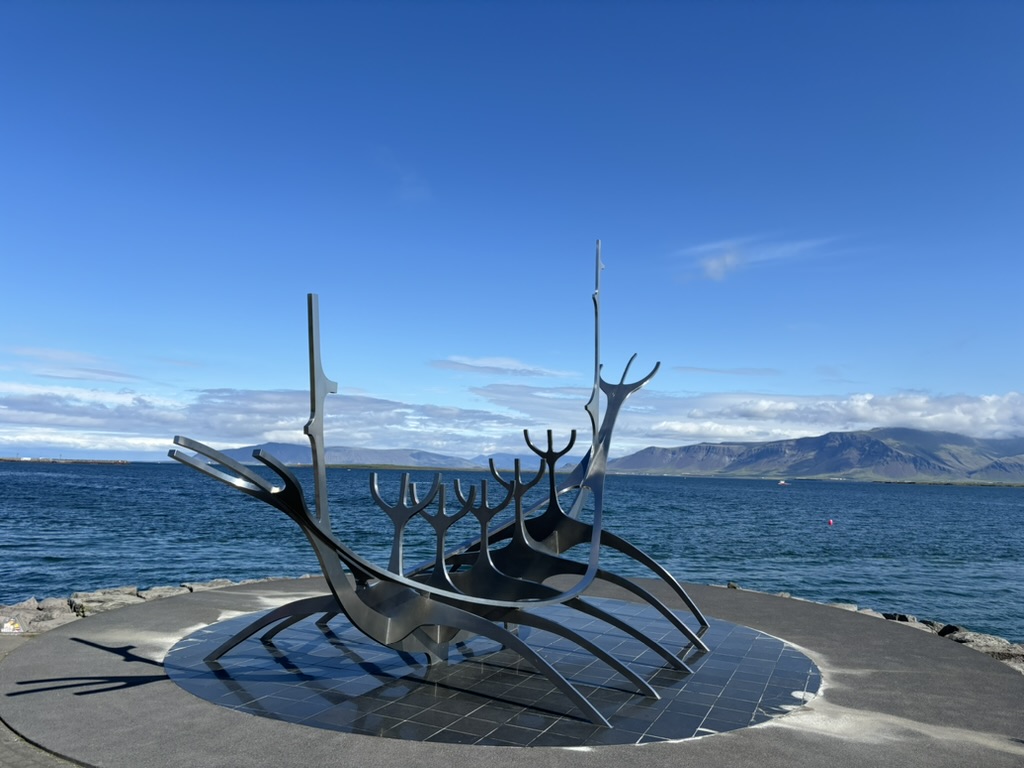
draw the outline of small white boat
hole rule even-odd
[[[780,480],[778,483],[779,486],[787,486],[790,484],[784,480]]]

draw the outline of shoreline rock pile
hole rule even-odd
[[[1013,643],[1002,637],[975,632],[955,625],[929,620],[919,620],[911,615],[891,613],[881,613],[881,617],[887,620],[902,623],[910,627],[935,634],[974,649],[1002,662],[1024,674],[1024,644]]]
[[[88,592],[76,592],[64,599],[52,597],[37,601],[34,597],[10,606],[0,606],[0,634],[38,634],[87,616],[118,608],[187,593],[267,580],[259,579],[236,582],[226,579],[217,579],[206,582],[188,582],[175,586],[160,586],[142,590],[131,586],[117,587]],[[939,621],[920,620],[910,614],[882,613],[850,603],[827,603],[831,607],[851,611],[902,624],[908,627],[943,637],[985,654],[1024,674],[1024,643],[1012,643],[1005,638],[971,631],[965,628]],[[729,582],[727,588],[741,589],[735,582]],[[783,592],[777,596],[794,599],[789,593]]]
[[[205,582],[186,582],[176,586],[159,586],[141,590],[137,587],[127,586],[102,589],[90,592],[76,592],[67,598],[52,597],[39,600],[33,597],[19,603],[8,606],[0,605],[0,634],[38,634],[88,616],[123,607],[172,596],[242,584],[271,580],[267,579],[255,579],[237,582],[226,579],[217,579]]]

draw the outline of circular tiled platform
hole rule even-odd
[[[296,724],[213,704],[186,691],[167,676],[164,664],[168,650],[205,627],[327,592],[323,578],[258,583],[182,595],[89,617],[28,640],[0,662],[0,718],[16,736],[81,765],[99,768],[222,768],[236,766],[278,768],[284,765],[444,768],[483,761],[507,768],[677,768],[686,764],[708,768],[821,768],[862,768],[868,764],[942,768],[983,765],[987,768],[1020,768],[1024,759],[1024,676],[995,660],[949,640],[855,612],[748,591],[687,584],[686,590],[706,614],[789,641],[814,660],[826,682],[813,700],[790,715],[712,737],[590,748],[544,748],[536,738],[531,748],[492,747],[388,738]],[[238,677],[253,703],[263,681],[255,671],[248,680],[235,665],[243,658],[232,654],[224,658],[224,670]],[[747,673],[738,668],[726,682],[712,683],[708,694],[720,701]],[[729,655],[756,657],[720,644],[703,662],[729,661]],[[637,582],[672,606],[673,595],[660,581]],[[0,766],[23,766],[25,755],[0,751]],[[322,683],[314,667],[299,668],[293,678]],[[622,597],[618,590],[596,584],[592,597]],[[314,700],[319,692],[294,690],[293,701]],[[174,652],[179,677],[187,647]],[[225,703],[240,694],[223,682]],[[558,715],[582,723],[569,708],[562,706]],[[695,659],[692,685],[705,673]],[[264,664],[271,650],[254,643]],[[724,631],[728,626],[716,621],[710,632]],[[765,682],[764,693],[785,688]],[[344,624],[335,621],[334,632],[344,634]],[[291,653],[282,633],[280,650]],[[602,713],[612,712],[607,702],[599,702]],[[645,703],[630,694],[626,702]],[[772,702],[763,694],[762,709]]]
[[[253,614],[219,622],[184,637],[163,660],[166,672],[177,685],[206,701],[242,712],[323,729],[413,741],[487,745],[588,747],[682,740],[746,727],[789,712],[817,694],[822,679],[815,664],[796,648],[779,639],[747,627],[714,619],[702,635],[710,653],[688,652],[685,638],[650,606],[603,598],[594,601],[683,656],[693,673],[672,670],[644,644],[596,620],[562,606],[545,611],[546,616],[593,639],[647,679],[662,698],[654,699],[640,695],[610,668],[566,640],[542,631],[521,629],[521,635],[579,689],[609,719],[612,729],[590,724],[552,684],[518,656],[483,638],[453,648],[448,664],[427,665],[424,658],[400,654],[371,642],[339,616],[325,630],[309,619],[290,626],[265,643],[255,638],[244,642],[216,663],[206,664],[202,658],[254,618]],[[692,618],[678,614],[696,629]]]

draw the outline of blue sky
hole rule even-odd
[[[621,417],[612,454],[711,440],[765,440],[892,425],[951,430],[981,437],[1024,435],[1024,365],[1020,352],[1024,218],[1024,5],[1014,2],[211,2],[8,2],[0,12],[0,455],[159,459],[177,432],[223,447],[273,440],[299,442],[307,411],[305,293],[319,293],[325,369],[342,387],[329,404],[329,444],[429,450],[463,456],[519,449],[522,428],[582,428],[592,370],[593,243],[604,242],[602,358],[612,379],[635,351],[637,376],[661,360],[661,371]]]

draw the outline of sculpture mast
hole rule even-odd
[[[592,297],[594,308],[594,379],[592,395],[586,406],[592,425],[592,438],[591,457],[595,457],[598,446],[598,437],[600,429],[600,380],[601,370],[600,347],[600,277],[604,266],[601,261],[601,240],[596,240],[595,269],[595,287]]]
[[[315,487],[315,507],[316,521],[323,527],[330,528],[330,520],[327,495],[326,468],[324,450],[324,407],[326,395],[337,392],[337,383],[329,379],[324,372],[321,364],[319,324],[318,298],[316,294],[307,294],[310,385],[310,417],[303,429],[311,444]]]

